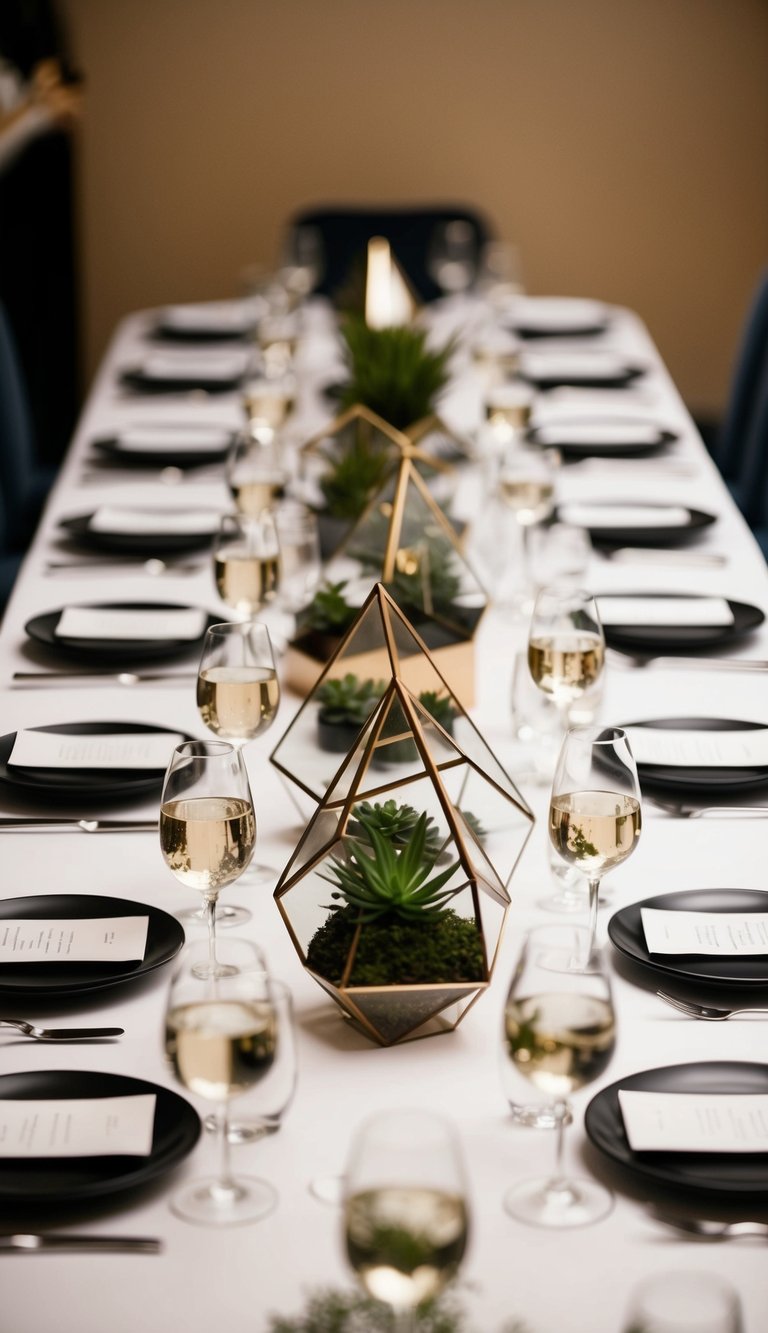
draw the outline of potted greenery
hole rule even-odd
[[[386,421],[406,433],[434,413],[435,404],[449,377],[449,363],[455,348],[453,339],[436,350],[427,347],[427,332],[412,326],[370,328],[360,317],[348,317],[342,325],[341,330],[349,376],[339,392],[343,408],[359,403],[371,409]]]
[[[448,838],[439,838],[425,811],[412,822],[412,812],[406,808],[405,823],[412,825],[407,837],[397,830],[398,810],[377,811],[375,807],[354,806],[356,833],[341,839],[340,854],[332,854],[320,876],[333,886],[327,918],[312,937],[307,950],[307,967],[336,987],[398,987],[481,983],[488,978],[482,936],[475,918],[460,916],[449,904],[465,884],[458,859],[436,871],[436,862]],[[450,881],[458,879],[458,887],[450,887]],[[409,999],[402,1001],[407,1013]]]
[[[342,753],[350,749],[385,690],[384,682],[367,679],[361,681],[354,673],[348,672],[341,678],[325,679],[318,688],[315,698],[319,706],[317,718],[317,731],[319,747],[327,752]]]

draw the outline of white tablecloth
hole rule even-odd
[[[239,1169],[273,1180],[281,1195],[277,1211],[257,1225],[218,1230],[187,1226],[168,1211],[168,1193],[183,1179],[213,1166],[215,1145],[207,1138],[177,1172],[148,1190],[79,1219],[75,1229],[159,1235],[167,1242],[162,1257],[2,1256],[1,1326],[12,1333],[103,1333],[108,1330],[258,1333],[270,1311],[295,1312],[309,1288],[347,1283],[338,1212],[310,1196],[309,1179],[342,1170],[351,1132],[369,1111],[403,1104],[447,1110],[457,1122],[471,1182],[472,1234],[461,1282],[474,1325],[490,1333],[517,1315],[533,1333],[618,1333],[633,1284],[659,1269],[693,1269],[729,1277],[742,1295],[747,1333],[766,1328],[768,1281],[764,1251],[756,1244],[708,1246],[672,1238],[643,1211],[643,1191],[620,1182],[612,1215],[596,1226],[565,1233],[517,1225],[502,1209],[504,1187],[525,1175],[547,1171],[555,1148],[551,1133],[512,1128],[499,1076],[500,1012],[523,930],[553,919],[536,905],[550,890],[544,821],[539,818],[511,890],[513,901],[494,984],[454,1034],[380,1050],[345,1025],[334,1006],[302,971],[267,887],[248,891],[254,919],[247,929],[294,992],[299,1030],[299,1080],[296,1098],[279,1133],[234,1155]],[[0,633],[0,734],[28,725],[87,719],[144,721],[203,734],[190,679],[174,685],[10,687],[13,671],[52,665],[26,641],[22,626],[32,615],[76,601],[147,600],[199,603],[221,614],[206,561],[194,575],[151,576],[121,567],[47,574],[46,561],[61,555],[57,520],[94,509],[98,503],[227,504],[226,488],[208,472],[168,485],[123,473],[90,475],[88,442],[122,425],[171,421],[239,424],[237,395],[137,398],[119,388],[115,371],[137,360],[149,323],[143,314],[124,321],[103,364],[37,539],[23,569]],[[728,555],[723,568],[611,563],[596,556],[588,575],[593,589],[715,592],[768,607],[766,565],[716,473],[640,320],[616,310],[603,343],[650,367],[638,384],[613,396],[617,410],[648,412],[681,433],[670,455],[631,463],[563,469],[557,487],[565,499],[631,498],[696,505],[719,515],[696,546]],[[150,902],[173,912],[189,899],[161,861],[155,835],[0,834],[3,895],[73,892],[110,894]],[[648,807],[638,850],[609,880],[617,907],[665,890],[712,886],[764,887],[764,819],[676,821]],[[34,1014],[40,1021],[122,1025],[126,1036],[112,1045],[45,1047],[2,1035],[2,1072],[73,1067],[133,1074],[173,1087],[162,1053],[161,1027],[169,971],[161,970],[142,984]],[[768,1060],[767,1026],[758,1020],[712,1025],[681,1018],[615,969],[618,1046],[603,1083],[652,1066],[707,1059]],[[609,669],[601,717],[613,721],[685,714],[768,720],[766,676],[705,671]],[[523,632],[503,610],[490,612],[477,641],[478,725],[512,770],[520,762],[508,719],[511,660]],[[296,702],[287,698],[273,733],[247,750],[259,828],[259,859],[283,865],[301,832],[294,807],[266,760]],[[303,347],[303,394],[294,430],[313,425],[320,400],[311,392],[334,358],[320,309],[311,314],[316,333]],[[575,1097],[576,1121],[568,1136],[567,1162],[617,1181],[586,1144],[582,1116],[595,1084]],[[479,421],[479,384],[469,369],[445,404],[445,416],[460,427]],[[768,657],[768,629],[733,650],[733,656]],[[548,791],[522,784],[540,817]],[[25,809],[0,792],[4,811]]]

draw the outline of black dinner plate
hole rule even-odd
[[[768,988],[768,954],[730,957],[699,955],[650,954],[646,945],[641,916],[641,908],[652,908],[661,910],[721,913],[768,913],[768,891],[731,888],[712,888],[665,893],[632,904],[615,913],[608,922],[608,934],[614,947],[632,962],[663,977],[710,986],[727,986],[756,985]]]
[[[558,323],[556,318],[529,323],[524,319],[507,321],[506,326],[520,338],[531,341],[547,338],[589,337],[604,333],[608,329],[609,319],[606,315],[597,319],[578,322]]]
[[[41,1070],[0,1075],[0,1100],[95,1098],[155,1094],[156,1104],[152,1148],[149,1157],[121,1155],[99,1157],[0,1159],[0,1207],[14,1205],[22,1207],[79,1203],[138,1187],[162,1175],[185,1157],[197,1143],[201,1128],[198,1115],[185,1099],[174,1092],[145,1080],[116,1074],[77,1070]]]
[[[0,899],[0,922],[5,923],[20,919],[77,920],[104,917],[149,916],[147,940],[143,959],[112,963],[101,961],[90,963],[0,963],[0,997],[12,999],[57,1000],[88,994],[140,978],[170,961],[178,954],[185,941],[184,932],[178,920],[160,909],[135,901],[99,895],[54,895]]]
[[[653,790],[709,796],[716,791],[728,793],[754,789],[768,784],[768,767],[726,766],[685,766],[637,764],[638,774],[642,788]],[[751,721],[703,717],[666,717],[621,724],[628,728],[654,728],[662,730],[711,731],[765,730],[765,724]]]
[[[234,344],[244,342],[253,332],[248,329],[229,329],[213,326],[206,326],[202,323],[192,326],[180,326],[172,320],[168,320],[161,317],[154,324],[151,331],[152,337],[162,343],[195,344],[215,343],[222,344]]]
[[[16,736],[16,731],[0,737],[0,784],[12,788],[18,793],[55,805],[63,801],[79,801],[84,798],[98,801],[155,794],[160,797],[165,770],[125,769],[98,769],[26,768],[11,766],[8,762]],[[76,736],[100,735],[118,733],[134,734],[155,733],[180,734],[186,739],[192,739],[179,729],[123,721],[68,723],[37,727],[29,729]]]
[[[60,638],[54,633],[64,609],[59,608],[36,616],[26,623],[25,631],[32,640],[68,657],[125,664],[134,660],[165,659],[186,653],[200,652],[206,629],[221,619],[209,614],[202,634],[196,639],[128,639]],[[119,602],[115,603],[88,603],[87,608],[97,610],[154,611],[159,610],[171,612],[194,609],[180,604]]]
[[[102,531],[92,529],[90,525],[95,511],[60,520],[59,526],[71,538],[83,545],[117,553],[123,552],[145,554],[149,556],[187,551],[204,548],[212,543],[214,534],[210,532],[183,533],[171,531],[154,533]]]
[[[716,521],[716,515],[684,506],[667,506],[661,505],[657,508],[686,508],[686,517],[680,524],[659,526],[649,525],[638,526],[622,525],[615,527],[596,525],[592,526],[586,525],[594,545],[630,545],[656,547],[664,547],[682,544],[701,530]],[[622,500],[601,502],[612,509],[624,507],[628,509],[638,507]]]
[[[593,423],[586,422],[583,418],[563,419],[546,426],[532,427],[526,433],[526,438],[531,444],[546,448],[556,448],[566,460],[595,457],[606,458],[633,458],[649,456],[659,452],[679,438],[676,433],[651,423],[639,422],[619,417],[608,420],[601,418]],[[650,424],[655,433],[653,439],[624,442],[619,441],[606,443],[569,439],[569,429],[577,425],[581,431],[584,426],[592,424],[601,427],[612,424],[622,428],[632,424],[644,428]]]
[[[157,394],[200,391],[211,394],[231,392],[239,386],[243,377],[242,372],[232,376],[208,378],[204,376],[171,376],[163,377],[147,374],[139,366],[123,372],[120,377],[121,381],[125,386],[143,394]]]
[[[223,461],[226,457],[234,438],[233,431],[221,445],[203,449],[189,449],[181,441],[177,444],[168,443],[163,449],[145,448],[124,448],[118,435],[93,440],[93,446],[104,458],[121,466],[142,468],[153,467],[161,468],[171,466],[182,468],[191,468]],[[183,432],[178,432],[180,438]]]
[[[633,1152],[628,1143],[618,1102],[618,1089],[686,1094],[768,1094],[768,1065],[748,1062],[715,1061],[684,1064],[651,1069],[627,1076],[600,1091],[590,1102],[585,1113],[585,1127],[588,1136],[597,1149],[634,1176],[668,1188],[716,1195],[721,1200],[732,1198],[734,1202],[747,1198],[752,1201],[768,1194],[768,1153]]]
[[[607,646],[630,651],[644,651],[664,653],[670,651],[694,652],[698,650],[727,646],[760,626],[765,620],[764,612],[754,605],[726,599],[733,615],[733,622],[727,625],[705,626],[686,625],[680,626],[645,626],[637,624],[603,626]],[[616,589],[601,595],[609,596],[663,599],[683,596],[687,599],[693,599],[698,595],[686,593],[632,592],[626,593]],[[601,594],[597,594],[598,603]]]
[[[624,362],[619,359],[614,370],[601,372],[598,368],[591,371],[585,367],[581,373],[575,372],[569,375],[557,372],[555,366],[548,372],[544,369],[538,374],[527,373],[524,368],[520,372],[521,378],[540,390],[544,391],[562,386],[571,386],[589,388],[624,388],[646,373],[646,368],[631,362]]]

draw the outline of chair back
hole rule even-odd
[[[36,463],[32,426],[25,388],[7,316],[0,305],[0,510],[2,514],[6,547],[16,549],[25,544],[31,534],[32,510],[42,499],[39,470]]]
[[[761,384],[768,375],[768,268],[763,273],[755,291],[745,326],[733,377],[728,407],[714,454],[719,469],[725,480],[737,482],[736,491],[742,490],[742,469],[745,464],[750,436],[750,424],[757,405]]]
[[[465,205],[437,204],[409,207],[309,206],[296,213],[289,222],[289,232],[301,228],[314,228],[319,237],[323,255],[323,267],[315,288],[316,293],[335,299],[350,285],[358,268],[362,273],[369,238],[382,235],[389,241],[393,254],[420,301],[425,303],[436,299],[443,294],[429,271],[430,248],[438,229],[452,222],[466,223],[471,230],[477,261],[485,243],[493,237],[492,228],[480,212]]]

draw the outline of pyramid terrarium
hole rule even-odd
[[[352,528],[337,554],[326,564],[326,579],[349,604],[349,622],[374,581],[381,581],[405,611],[421,639],[435,656],[467,706],[473,702],[474,670],[473,637],[486,604],[486,595],[462,552],[457,533],[436,502],[418,468],[421,453],[409,445],[402,449],[395,475],[385,482]],[[317,598],[300,618],[299,627],[285,658],[286,683],[305,695],[317,680],[318,674],[338,645],[315,617]],[[362,674],[352,663],[347,669]]]
[[[347,680],[341,653],[332,663],[272,755],[272,762],[320,802],[274,894],[303,964],[349,1018],[381,1045],[453,1029],[490,982],[509,903],[508,885],[532,827],[532,813],[450,689],[398,607],[380,585],[373,590],[355,626],[371,639],[377,622],[384,641],[373,657],[369,713],[340,763],[318,748],[317,732],[325,683]]]

